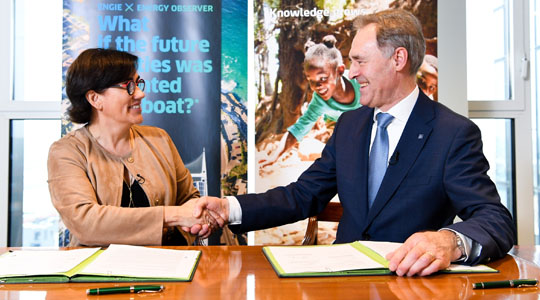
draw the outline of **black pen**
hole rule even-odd
[[[103,288],[87,289],[86,293],[89,295],[115,294],[122,293],[133,293],[156,292],[160,292],[164,289],[164,285],[133,285],[135,286],[112,287]]]
[[[529,287],[533,287],[537,286],[538,282],[538,280],[534,279],[517,279],[513,280],[497,281],[483,282],[473,283],[473,289],[480,289],[501,288],[510,288]]]

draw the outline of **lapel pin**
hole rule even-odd
[[[423,134],[419,134],[418,137],[418,139],[423,139],[424,135]]]

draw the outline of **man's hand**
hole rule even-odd
[[[229,218],[229,209],[228,200],[225,198],[220,198],[208,196],[205,196],[198,199],[197,200],[194,207],[192,211],[192,216],[198,219],[202,218],[206,215],[211,218],[216,220],[219,226],[222,227],[228,222]],[[200,236],[206,236],[205,227],[197,224],[192,225],[194,226],[183,226],[182,229],[193,234],[197,234]]]
[[[459,259],[461,252],[456,246],[456,234],[447,230],[442,230],[437,232],[422,232],[416,233],[409,237],[402,246],[395,251],[388,254],[386,258],[389,260],[389,269],[395,272],[399,276],[414,276],[412,275],[426,276],[448,267],[452,261]]]
[[[197,204],[201,199],[192,199],[180,206],[166,206],[164,210],[164,225],[169,227],[176,226],[180,226],[184,231],[189,232],[193,228],[197,235],[198,233],[199,237],[206,238],[219,227],[223,227],[225,225],[225,221],[218,215],[213,216],[207,211],[201,212],[196,216],[192,213],[197,206]]]

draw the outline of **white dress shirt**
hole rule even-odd
[[[410,94],[391,108],[386,112],[393,116],[394,118],[387,127],[389,147],[388,156],[389,154],[388,161],[392,155],[402,134],[409,117],[416,103],[419,93],[418,87],[416,87]],[[370,145],[370,152],[376,134],[377,126],[377,122],[376,117],[379,112],[383,112],[379,108],[375,108],[373,117],[374,123],[372,129]]]

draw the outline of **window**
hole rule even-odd
[[[534,229],[536,244],[540,244],[540,211],[539,207],[540,195],[540,143],[540,133],[538,130],[540,119],[540,94],[539,96],[540,88],[540,21],[539,17],[540,9],[540,0],[532,0],[531,3],[531,29],[531,42],[532,56],[533,94],[532,103],[533,110],[532,117],[534,125],[532,129],[533,135],[532,139],[534,144],[534,206],[535,224]]]
[[[49,198],[46,169],[46,159],[50,143],[60,137],[60,127],[62,83],[62,1],[46,1],[13,0],[5,2],[0,14],[0,39],[3,43],[0,49],[0,82],[0,158],[0,179],[0,221],[0,246],[33,246],[38,245],[37,241],[50,240],[47,244],[42,245],[56,246],[58,242],[56,236],[58,229],[48,231],[39,229],[54,227],[59,218],[48,218],[48,214],[55,214]]]
[[[469,117],[481,127],[485,153],[490,165],[489,175],[496,184],[503,203],[513,212],[517,226],[517,242],[522,245],[531,245],[535,243],[534,227],[533,222],[538,212],[533,211],[534,204],[532,196],[533,186],[532,173],[531,108],[529,62],[530,57],[528,16],[529,10],[528,1],[510,0],[459,0],[455,1],[438,1],[439,35],[439,101]]]
[[[476,0],[474,1],[466,1],[467,39],[467,98],[474,101],[483,100],[503,100],[512,99],[510,73],[510,62],[509,58],[510,50],[510,39],[508,22],[509,14],[509,9],[508,0]]]
[[[468,112],[474,122],[478,125],[482,133],[483,151],[490,165],[489,176],[495,183],[502,202],[514,216],[515,183],[514,172],[514,126],[513,119],[503,113],[496,115],[492,113],[493,108],[497,109],[497,103],[501,100],[512,100],[515,96],[512,90],[514,81],[511,73],[513,62],[510,58],[510,50],[513,45],[509,28],[509,24],[511,17],[509,0],[477,0],[473,1],[466,1],[466,14],[467,24],[466,29],[467,69],[467,100],[476,102],[485,101]]]
[[[495,182],[502,204],[506,206],[514,216],[513,198],[514,200],[514,171],[513,167],[514,163],[513,146],[513,121],[510,119],[472,119],[480,129],[482,133],[483,151],[490,165],[490,170],[487,172],[491,179]]]
[[[51,144],[60,138],[61,120],[11,120],[11,130],[10,203],[9,246],[58,246],[58,225],[59,217],[50,200],[47,182],[47,162],[48,150]]]
[[[14,83],[13,100],[20,101],[61,101],[62,83],[62,1],[41,1],[17,0],[13,2],[15,7],[14,28],[14,67],[13,71]]]

